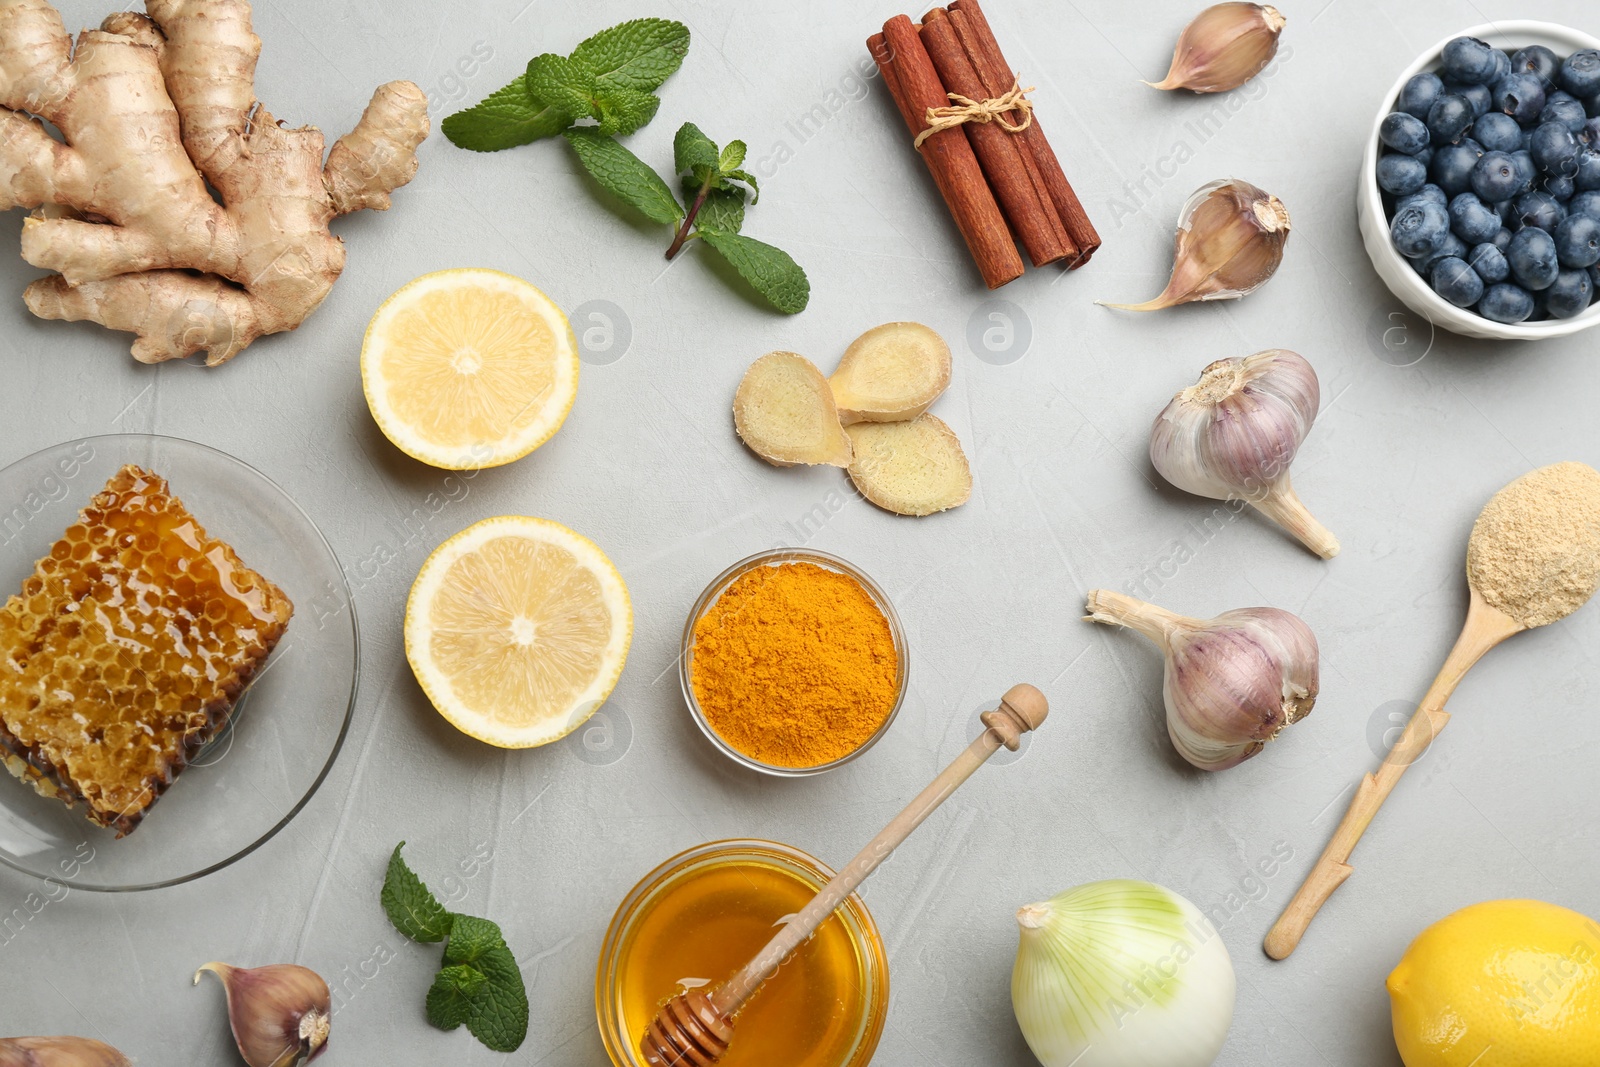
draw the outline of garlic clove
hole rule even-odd
[[[1233,179],[1212,181],[1194,192],[1180,211],[1175,239],[1174,265],[1167,286],[1158,297],[1136,305],[1096,302],[1106,307],[1134,311],[1153,311],[1191,302],[1242,298],[1264,284],[1277,270],[1291,226],[1290,214],[1280,200],[1246,181]]]
[[[1252,757],[1285,728],[1310,714],[1319,689],[1318,648],[1314,634],[1303,621],[1285,610],[1263,607],[1232,610],[1209,620],[1193,619],[1109,590],[1093,590],[1087,596],[1088,621],[1132,628],[1158,644],[1165,658],[1163,692],[1169,738],[1181,756],[1192,765],[1207,772],[1230,768]]]
[[[98,1040],[71,1036],[0,1038],[0,1067],[131,1067],[131,1063],[120,1051]]]
[[[231,1029],[243,1060],[251,1067],[291,1067],[316,1058],[326,1047],[331,1027],[331,996],[326,982],[313,971],[296,965],[282,964],[245,969],[214,961],[201,967],[193,976],[196,985],[207,970],[219,976],[225,987]]]
[[[1247,357],[1219,360],[1207,366],[1195,384],[1177,393],[1157,417],[1152,427],[1149,453],[1153,466],[1170,484],[1196,495],[1222,500],[1244,500],[1286,529],[1324,559],[1339,553],[1339,541],[1313,517],[1294,493],[1288,471],[1319,410],[1320,387],[1315,371],[1301,355],[1285,349],[1271,349]]]
[[[1267,66],[1275,56],[1286,19],[1275,7],[1253,3],[1229,2],[1209,7],[1194,19],[1180,35],[1168,73],[1161,83],[1144,83],[1161,90],[1185,89],[1198,93],[1225,92],[1241,86]]]

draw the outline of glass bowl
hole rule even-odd
[[[736,562],[711,581],[692,607],[683,630],[679,669],[681,690],[692,718],[710,742],[731,760],[745,768],[780,777],[803,777],[825,772],[847,764],[867,751],[889,730],[903,704],[908,690],[909,668],[909,651],[899,618],[886,593],[866,574],[842,558],[812,549],[782,548],[754,554]],[[733,581],[757,567],[782,565],[795,562],[805,562],[852,577],[866,591],[888,622],[899,664],[898,688],[894,704],[881,725],[864,743],[840,759],[810,767],[788,767],[761,762],[736,749],[719,735],[706,718],[691,685],[694,651],[694,630],[698,622]]]
[[[637,1045],[655,1007],[634,1005],[633,1018],[627,1012],[631,979],[652,980],[631,973],[636,953],[658,945],[662,929],[649,923],[657,907],[673,905],[675,893],[688,887],[696,877],[721,869],[757,866],[791,876],[810,891],[821,890],[835,873],[810,855],[786,845],[762,840],[728,840],[707,843],[680,853],[655,868],[630,891],[617,910],[603,942],[596,973],[596,1013],[602,1040],[614,1067],[644,1067]],[[871,1061],[885,1024],[889,1000],[889,974],[886,950],[872,917],[861,897],[852,893],[834,914],[842,922],[856,967],[846,981],[849,991],[796,988],[763,990],[739,1015],[746,1034],[761,1025],[763,1011],[773,1010],[775,996],[812,994],[818,1001],[846,995],[860,1019],[851,1027],[832,1036],[835,1054],[827,1059],[828,1049],[786,1049],[785,1063],[803,1062],[809,1067],[865,1067]],[[714,982],[730,976],[745,960],[722,959],[730,974],[705,974],[700,978]],[[741,1045],[737,1029],[731,1052],[723,1063],[740,1056]],[[693,968],[708,961],[687,957],[685,967]],[[779,974],[794,973],[794,959]],[[674,973],[667,984],[686,976]],[[684,914],[695,914],[693,906],[686,906]],[[762,1049],[749,1054],[759,1059]],[[761,996],[770,997],[764,1009]],[[705,951],[703,942],[693,950]]]
[[[346,735],[358,687],[358,630],[354,602],[335,554],[312,521],[281,488],[250,466],[213,448],[185,440],[142,433],[81,438],[45,449],[0,469],[0,598],[9,598],[113,473],[130,462],[160,473],[209,534],[235,546],[243,562],[281,586],[296,607],[283,638],[237,703],[228,724],[191,762],[133,832],[123,839],[87,821],[83,807],[40,796],[8,773],[0,773],[0,864],[71,889],[110,892],[145,890],[193,880],[232,864],[270,839],[304,807],[328,774]]]
[[[1513,51],[1530,45],[1546,45],[1562,58],[1582,49],[1600,48],[1600,38],[1557,24],[1523,20],[1506,20],[1467,29],[1443,39],[1422,54],[1402,72],[1383,99],[1373,123],[1362,162],[1357,197],[1358,222],[1365,249],[1381,279],[1402,303],[1431,323],[1459,335],[1494,340],[1537,340],[1570,335],[1600,324],[1600,301],[1572,318],[1507,324],[1486,319],[1472,310],[1456,307],[1434,291],[1394,246],[1390,238],[1390,224],[1376,180],[1376,164],[1382,148],[1378,134],[1383,119],[1394,109],[1403,85],[1418,72],[1437,69],[1444,46],[1459,35],[1478,38],[1499,49]]]

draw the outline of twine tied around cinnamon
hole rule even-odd
[[[914,140],[914,148],[919,150],[926,139],[939,132],[957,127],[968,122],[986,123],[994,122],[1009,133],[1018,134],[1028,129],[1032,122],[1033,105],[1026,97],[1035,87],[1022,88],[1015,79],[1012,88],[1001,96],[977,101],[953,92],[947,92],[947,96],[956,106],[928,107],[924,118],[928,125]],[[1004,117],[1004,113],[1013,110],[1021,114],[1020,122],[1013,123]]]

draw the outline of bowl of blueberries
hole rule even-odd
[[[1403,73],[1383,101],[1365,156],[1357,209],[1363,241],[1376,270],[1397,298],[1435,325],[1466,336],[1516,340],[1563,336],[1600,323],[1600,81],[1600,40],[1557,24],[1509,20],[1468,30],[1428,51]]]

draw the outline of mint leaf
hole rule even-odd
[[[761,295],[778,310],[793,315],[805,309],[809,300],[809,282],[802,268],[786,253],[775,247],[744,236],[702,228],[699,233],[706,243],[723,255],[745,280]]]
[[[674,136],[674,155],[676,171],[680,173],[688,172],[692,177],[696,194],[709,174],[719,169],[719,155],[717,145],[712,141],[693,123],[685,122]]]
[[[576,152],[581,163],[601,186],[652,220],[664,224],[672,224],[682,217],[684,212],[669,188],[651,168],[613,138],[591,127],[568,129],[564,135]]]
[[[405,936],[415,941],[427,943],[441,941],[452,931],[452,916],[407,866],[401,855],[405,842],[401,841],[395,848],[391,856],[380,897],[380,901],[392,924]]]
[[[517,146],[555,135],[571,124],[571,117],[556,109],[534,101],[528,94],[524,76],[519,76],[516,80],[492,94],[477,105],[446,117],[441,124],[442,131],[453,144],[472,151],[489,152]]]
[[[737,234],[744,222],[746,192],[736,187],[710,190],[695,219],[695,227],[727,234]],[[698,187],[690,190],[690,195],[698,195]],[[685,184],[689,185],[687,178]]]
[[[598,107],[593,97],[594,87],[593,77],[586,70],[565,57],[549,53],[536,56],[529,62],[525,76],[525,83],[528,94],[535,101],[564,112],[571,119],[582,117],[598,117]]]
[[[655,116],[661,100],[651,93],[621,87],[599,88],[596,98],[600,112],[599,133],[626,137],[646,125]]]
[[[503,936],[498,925],[492,921],[465,915],[456,915],[444,956],[445,964],[475,964],[487,953],[497,946],[504,947]]]
[[[737,168],[741,166],[747,154],[747,147],[744,141],[734,140],[723,148],[718,158],[718,169],[725,175],[731,175],[738,172]]]
[[[426,996],[426,1011],[429,1022],[440,1030],[454,1030],[470,1019],[473,1001],[488,981],[482,972],[471,966],[458,965],[441,968]]]
[[[689,46],[689,29],[679,22],[649,18],[628,21],[595,34],[578,45],[571,55],[571,60],[590,74],[596,85],[619,87],[649,92],[657,88],[680,67]]]
[[[482,954],[475,965],[487,981],[470,997],[469,1010],[465,1022],[470,1032],[483,1044],[494,1051],[513,1052],[525,1041],[529,1020],[529,1002],[520,969],[508,947],[502,941]]]
[[[759,202],[759,186],[754,176],[743,170],[735,169],[724,172],[724,178],[731,180],[736,180],[744,183],[750,187],[754,194],[751,204]]]

